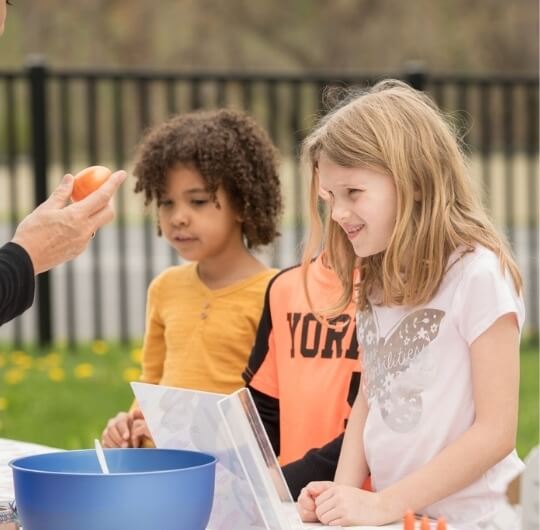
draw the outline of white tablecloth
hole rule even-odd
[[[14,496],[12,476],[12,472],[7,463],[16,458],[29,455],[50,452],[59,450],[54,448],[15,440],[4,439],[0,438],[0,501],[13,500]],[[364,526],[360,527],[348,527],[348,530],[401,530],[402,524],[396,524],[377,528]],[[324,528],[332,528],[336,530],[336,527],[325,527],[321,525],[310,525],[305,526],[309,528],[316,526],[322,530]]]
[[[0,438],[0,501],[11,500],[14,498],[12,472],[8,465],[10,461],[16,458],[34,454],[44,453],[58,450],[50,447],[24,442]]]

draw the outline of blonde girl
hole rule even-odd
[[[321,223],[316,206],[318,195],[325,199],[331,211],[324,243],[331,267],[336,271],[343,285],[343,296],[334,311],[339,311],[354,297],[358,300],[357,335],[363,350],[363,384],[351,414],[334,482],[311,482],[299,496],[299,509],[304,521],[319,521],[329,525],[381,525],[400,519],[407,508],[434,517],[442,516],[461,529],[517,529],[517,523],[505,500],[506,485],[523,467],[515,451],[519,378],[519,339],[524,317],[520,274],[505,241],[496,231],[476,197],[457,138],[430,98],[400,82],[389,80],[353,97],[327,115],[305,141],[302,155],[310,170],[313,229],[305,254],[306,264],[321,243]],[[363,491],[359,487],[370,472],[374,491]]]

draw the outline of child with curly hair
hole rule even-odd
[[[134,173],[137,180],[135,191],[144,193],[146,206],[156,200],[158,213],[158,233],[164,236],[181,257],[191,263],[170,267],[151,282],[148,293],[141,382],[229,394],[244,385],[241,374],[247,360],[261,314],[265,289],[276,270],[269,269],[249,251],[254,248],[271,243],[278,234],[278,222],[282,207],[280,185],[276,164],[276,151],[267,134],[248,116],[235,110],[223,110],[196,112],[175,117],[151,130],[140,145]],[[149,432],[135,405],[130,412],[121,412],[109,421],[103,433],[103,444],[108,447],[140,446]]]

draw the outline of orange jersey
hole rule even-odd
[[[321,323],[310,308],[304,292],[301,267],[297,266],[279,273],[269,284],[256,342],[247,367],[243,375],[245,381],[256,390],[279,400],[280,462],[282,466],[303,457],[308,450],[322,446],[339,436],[343,431],[359,386],[360,378],[360,364],[354,319],[355,305],[351,303],[346,312],[329,320],[330,326]],[[324,265],[320,256],[310,264],[308,279],[309,292],[317,311],[335,305],[340,293],[341,285],[336,275]]]

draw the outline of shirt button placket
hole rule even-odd
[[[205,302],[203,306],[200,314],[200,318],[204,320],[208,317],[208,311],[210,307],[210,302]]]

